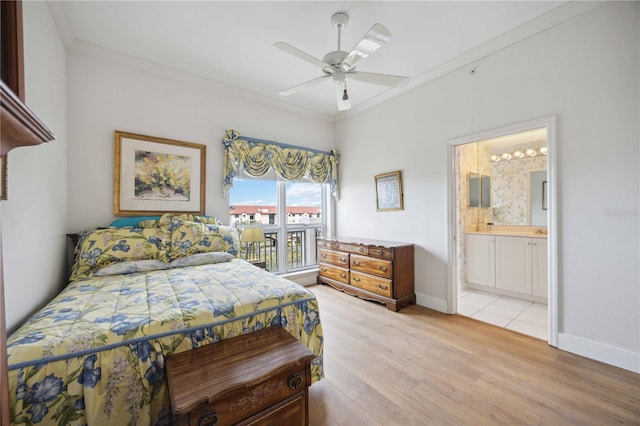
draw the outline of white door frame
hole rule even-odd
[[[551,115],[532,120],[450,139],[448,143],[448,177],[447,181],[448,189],[448,238],[447,242],[448,260],[447,312],[453,314],[457,312],[457,288],[456,281],[457,261],[455,240],[457,231],[456,206],[455,150],[457,146],[520,132],[542,128],[546,128],[547,136],[547,167],[548,179],[547,188],[548,192],[547,196],[548,208],[547,212],[548,246],[548,343],[553,347],[558,347],[558,304],[557,225],[557,202],[556,171],[557,167],[556,156],[556,115]]]

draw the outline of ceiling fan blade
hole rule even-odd
[[[345,75],[354,80],[386,86],[390,87],[394,87],[399,86],[407,82],[409,79],[408,77],[385,74],[355,71],[352,71],[345,74]]]
[[[287,89],[277,93],[282,96],[288,96],[301,90],[305,88],[310,87],[317,84],[332,76],[330,75],[324,75],[300,84]]]
[[[273,46],[300,59],[324,69],[328,67],[328,68],[332,68],[331,65],[324,62],[304,52],[299,49],[292,46],[287,43],[283,42],[275,42]]]
[[[345,97],[346,87],[344,81],[340,82],[336,81],[335,84],[338,109],[341,111],[347,110],[351,108],[351,104],[349,99],[343,99],[344,95]]]
[[[376,50],[391,39],[392,35],[383,25],[376,23],[371,28],[341,63],[340,67],[343,72],[346,72],[352,69],[359,60],[367,57]]]

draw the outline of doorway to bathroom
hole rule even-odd
[[[555,117],[548,117],[450,140],[449,208],[450,240],[449,253],[450,265],[448,294],[449,312],[466,316],[548,341],[553,346],[557,345],[555,201],[554,178]]]

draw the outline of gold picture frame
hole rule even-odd
[[[164,213],[182,213],[205,214],[205,172],[206,150],[205,145],[131,133],[115,130],[114,180],[114,216],[160,215]]]
[[[403,195],[402,186],[401,171],[394,171],[374,176],[376,191],[376,211],[380,212],[387,211],[394,211],[403,210]]]

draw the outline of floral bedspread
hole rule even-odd
[[[167,356],[279,323],[317,355],[312,364],[312,382],[323,378],[323,337],[317,302],[314,295],[299,285],[266,272],[242,260],[235,259],[229,262],[132,274],[97,277],[72,283],[51,302],[32,317],[7,340],[10,385],[11,424],[140,425],[171,424],[172,417],[163,364]]]

